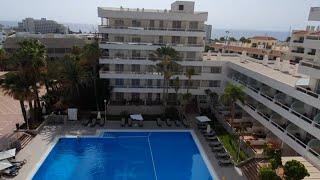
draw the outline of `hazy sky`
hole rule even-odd
[[[195,0],[196,4],[196,11],[209,11],[208,23],[213,25],[213,28],[222,29],[228,28],[233,29],[264,30],[275,30],[288,31],[290,26],[294,29],[303,28],[308,24],[320,24],[320,23],[308,23],[307,18],[311,6],[320,6],[320,0]],[[120,7],[120,6],[133,8],[140,7],[158,9],[169,9],[171,3],[175,0],[1,0],[0,20],[20,20],[26,17],[40,18],[43,17],[55,20],[59,22],[97,24],[100,22],[97,16],[97,7]]]

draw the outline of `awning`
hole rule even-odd
[[[7,159],[0,161],[0,170],[2,170],[10,167],[13,166]]]
[[[1,160],[13,157],[16,155],[16,148],[15,148],[13,149],[12,149],[5,151],[0,152],[0,160]]]
[[[132,114],[134,115],[130,115],[130,118],[134,120],[141,121],[143,120],[143,118],[141,114]]]
[[[197,120],[201,122],[207,122],[212,121],[206,116],[199,116],[195,118],[197,119]]]

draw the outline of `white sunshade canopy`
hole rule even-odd
[[[13,149],[12,149],[5,151],[0,152],[0,160],[1,160],[13,157],[16,155],[16,148],[15,148]]]
[[[134,115],[130,115],[130,118],[134,119],[132,120],[143,121],[143,118],[141,114],[132,114]]]
[[[0,170],[2,170],[10,167],[13,166],[7,159],[0,161]]]
[[[212,121],[206,116],[199,116],[195,118],[197,119],[197,120],[201,122],[207,122]]]
[[[210,133],[211,131],[211,126],[208,124],[207,126],[206,133]]]
[[[101,112],[99,110],[97,114],[97,119],[101,119]]]

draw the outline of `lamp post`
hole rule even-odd
[[[243,139],[241,135],[239,138],[239,145],[237,158],[237,162],[239,162],[240,151],[241,145],[241,140]]]
[[[29,113],[27,113],[26,120],[27,126],[27,130],[29,130],[29,118],[30,114],[30,110],[29,108]],[[24,108],[26,109],[29,107],[26,105],[24,105]],[[28,112],[28,111],[27,110],[27,112]]]
[[[107,107],[106,106],[107,100],[105,98],[104,102],[105,108],[105,122],[106,120],[106,113]]]

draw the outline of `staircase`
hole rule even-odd
[[[21,143],[21,147],[22,149],[32,140],[33,136],[27,133],[23,133],[18,139]]]
[[[242,171],[244,173],[248,180],[258,180],[259,178],[258,179],[258,174],[259,170],[261,167],[258,163],[255,158],[250,158],[238,164],[238,166]]]

